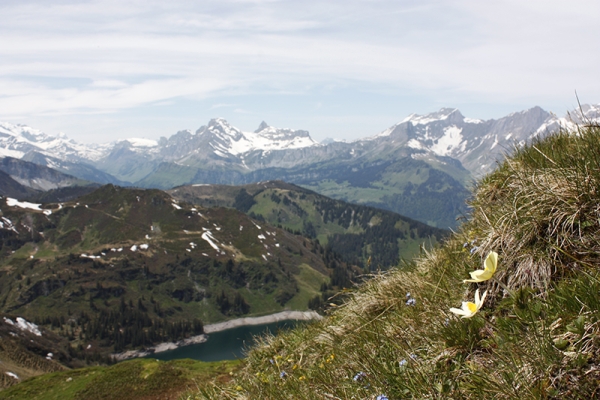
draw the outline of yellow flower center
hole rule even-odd
[[[467,302],[467,306],[470,312],[475,313],[477,310],[477,306],[476,304],[471,302]]]

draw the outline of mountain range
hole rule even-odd
[[[26,126],[0,123],[0,155],[32,162],[90,182],[165,189],[187,184],[221,184],[236,185],[276,179],[298,184],[334,198],[388,209],[432,225],[446,228],[456,226],[455,219],[466,213],[464,201],[468,195],[466,188],[472,179],[492,170],[498,161],[515,146],[564,126],[600,117],[600,105],[585,105],[561,119],[537,106],[499,119],[481,120],[464,117],[458,109],[445,108],[426,115],[411,114],[407,118],[375,135],[350,142],[336,141],[321,144],[313,140],[307,131],[275,128],[264,122],[253,132],[246,132],[232,126],[224,119],[216,118],[195,131],[183,130],[171,136],[155,140],[132,138],[104,144],[80,144],[62,134],[56,137]]]

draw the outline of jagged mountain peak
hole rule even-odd
[[[254,133],[258,133],[264,130],[265,129],[271,127],[264,121],[262,121],[260,125],[258,127],[254,132]]]
[[[230,138],[236,141],[238,141],[243,138],[244,135],[241,130],[232,126],[223,118],[216,118],[210,120],[205,132],[209,132],[213,134],[222,139],[228,139]]]

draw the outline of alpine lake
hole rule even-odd
[[[204,342],[180,347],[176,349],[166,351],[152,354],[145,357],[165,361],[186,358],[203,361],[215,361],[241,359],[245,357],[245,352],[254,342],[255,337],[263,335],[267,333],[276,334],[280,331],[291,329],[307,321],[285,320],[272,323],[257,325],[242,326],[212,333],[208,335],[208,339]]]

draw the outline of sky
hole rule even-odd
[[[466,117],[484,119],[497,118],[538,105],[561,116],[581,103],[600,103],[600,39],[600,3],[596,0],[545,1],[417,0],[319,0],[287,1],[271,0],[141,1],[100,1],[2,0],[0,4],[0,121],[28,125],[52,135],[63,133],[81,143],[102,143],[135,136],[156,139],[187,129],[195,130],[217,116],[245,131],[254,131],[263,120],[275,127],[308,130],[315,141],[331,138],[350,140],[375,135],[413,113],[426,114],[444,107],[459,108]]]

